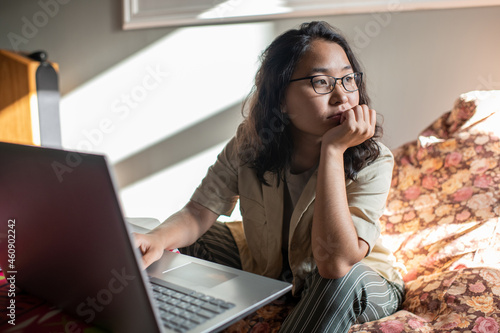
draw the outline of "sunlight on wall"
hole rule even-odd
[[[249,1],[237,0],[228,0],[198,15],[198,18],[207,19],[229,17],[240,17],[258,15],[266,15],[288,13],[292,11],[292,8],[285,6],[287,5],[286,1],[280,0],[253,0]]]
[[[258,64],[258,58],[273,36],[273,25],[269,23],[255,23],[184,28],[175,31],[66,95],[61,99],[61,122],[63,146],[68,149],[106,154],[113,164],[156,143],[241,101],[250,91]],[[122,190],[123,208],[127,214],[164,218],[183,206],[222,147],[218,146]]]
[[[144,147],[167,137],[241,100],[250,90],[255,72],[259,55],[268,43],[267,37],[272,27],[268,24],[239,24],[238,25],[210,26],[179,29],[70,93],[62,97],[61,110],[63,143],[65,147],[86,151],[101,152],[107,154],[112,162],[120,160]]]
[[[185,205],[200,182],[205,175],[208,167],[215,161],[217,154],[221,151],[225,144],[225,142],[201,153],[145,179],[140,182],[130,186],[121,191],[121,198],[126,216],[131,217],[153,217],[162,221]],[[238,209],[235,209],[231,217],[225,217],[221,216],[218,220],[234,220],[241,219]]]
[[[205,174],[208,167],[215,161],[216,155],[220,152],[225,144],[220,144],[204,152],[175,165],[126,188],[121,191],[121,198],[124,206],[125,214],[130,217],[152,217],[163,220],[186,204],[192,194]]]

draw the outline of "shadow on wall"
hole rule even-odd
[[[135,154],[130,156],[114,165],[115,172],[120,189],[124,188],[134,183],[183,161],[188,158],[196,155],[220,143],[228,140],[235,134],[235,130],[243,118],[241,114],[241,104],[238,103],[206,119]]]

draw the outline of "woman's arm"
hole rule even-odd
[[[144,268],[156,261],[161,258],[164,250],[169,250],[184,247],[192,244],[214,224],[219,216],[205,207],[191,200],[188,204],[179,211],[171,216],[160,225],[147,234],[141,234],[135,233],[135,244],[141,250]]]
[[[355,264],[365,257],[369,250],[369,245],[359,237],[353,223],[348,205],[345,179],[343,154],[347,148],[360,144],[373,136],[375,132],[376,112],[364,105],[357,106],[351,110],[344,112],[341,124],[331,129],[323,136],[318,174],[315,204],[312,227],[312,245],[313,253],[320,275],[326,278],[333,279],[343,277],[351,268]]]

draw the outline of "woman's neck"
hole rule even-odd
[[[314,167],[318,164],[320,156],[321,146],[321,141],[316,137],[302,135],[293,135],[294,145],[291,164],[291,168],[290,172],[293,174],[298,174],[306,171]]]

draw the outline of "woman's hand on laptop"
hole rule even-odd
[[[142,254],[142,261],[144,270],[154,262],[158,260],[162,257],[164,250],[163,243],[160,236],[154,233],[142,234],[134,232],[135,247],[138,247]]]
[[[187,246],[192,244],[214,224],[219,215],[211,211],[207,208],[195,202],[191,201],[179,211],[172,215],[164,222],[147,234],[134,233],[135,239],[135,244],[140,250],[142,254],[143,264],[145,268],[161,258],[165,250],[171,250]]]

